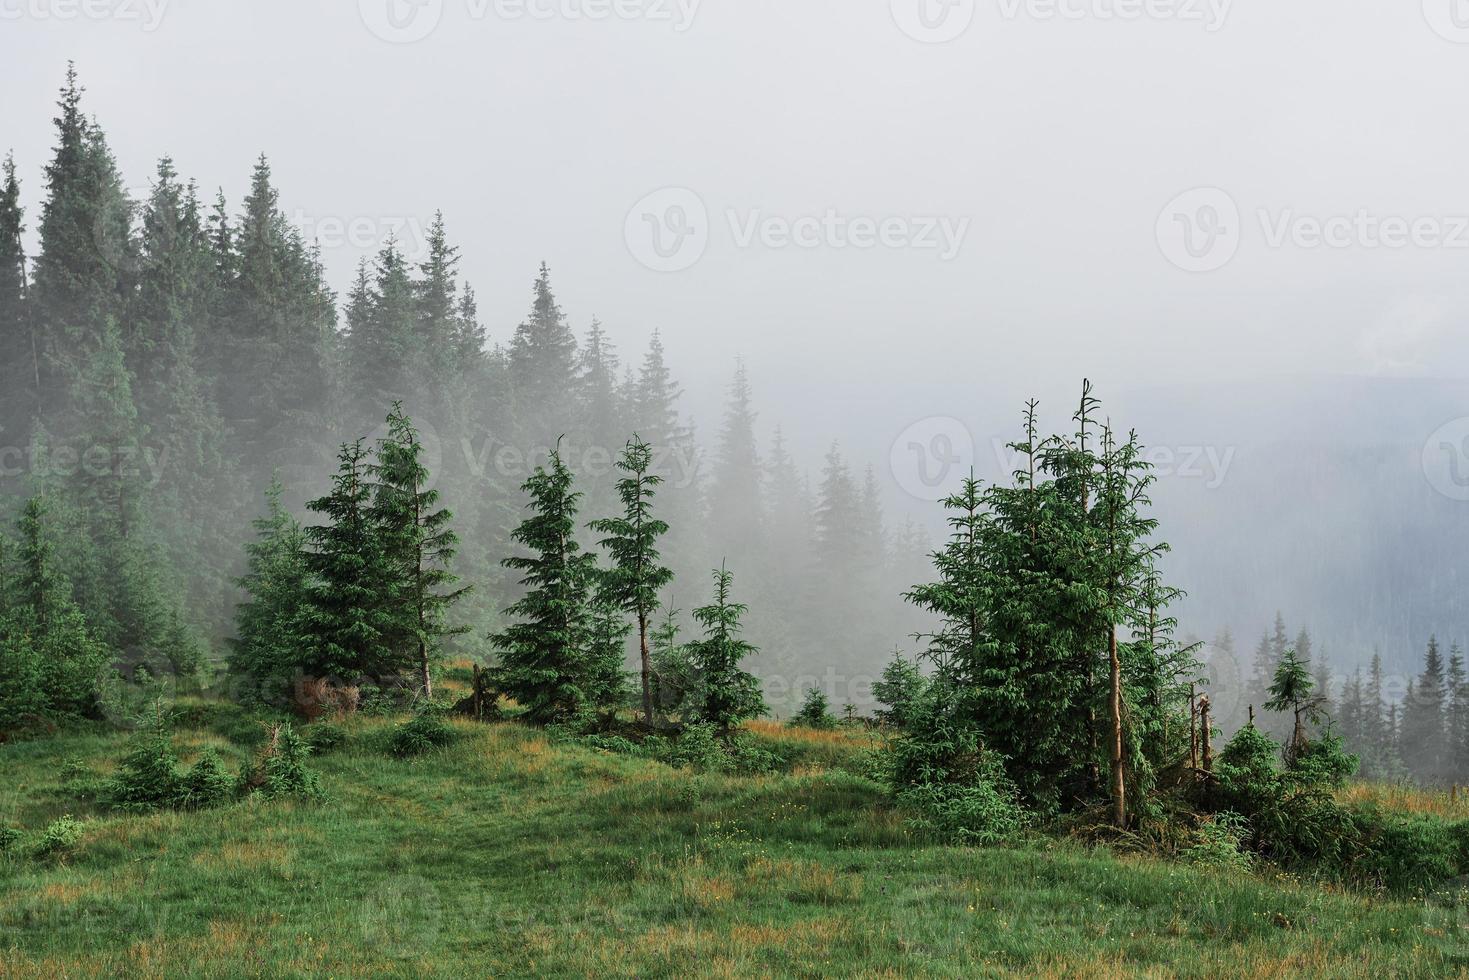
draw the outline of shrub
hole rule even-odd
[[[1183,851],[1183,858],[1191,863],[1222,870],[1248,870],[1251,866],[1251,855],[1242,849],[1245,839],[1249,832],[1249,826],[1244,817],[1232,812],[1224,811],[1206,819],[1195,833],[1195,843]]]
[[[881,678],[873,687],[874,698],[886,707],[876,713],[880,722],[901,729],[906,727],[920,704],[927,690],[929,682],[920,671],[916,663],[907,660],[899,654],[895,655],[884,669]]]
[[[701,772],[708,771],[723,771],[730,766],[730,758],[716,734],[716,727],[711,724],[693,724],[672,735],[650,736],[643,744],[643,751],[649,757],[675,768],[686,768]]]
[[[342,726],[328,722],[318,722],[307,727],[304,736],[313,753],[319,755],[340,747],[350,739],[347,732]]]
[[[42,833],[35,850],[35,855],[39,858],[62,858],[74,851],[81,839],[82,825],[68,814],[50,823]]]
[[[237,784],[236,778],[228,772],[215,749],[206,748],[192,767],[182,778],[179,805],[188,809],[203,809],[225,804],[233,798]]]
[[[816,688],[812,688],[806,695],[800,708],[791,720],[790,724],[817,729],[830,729],[835,727],[837,722],[834,716],[830,713],[828,700],[825,694]]]
[[[260,791],[265,799],[295,798],[314,801],[324,798],[318,775],[307,767],[306,760],[310,753],[310,747],[294,730],[289,723],[282,723],[275,729],[259,764]]]
[[[419,707],[413,718],[395,728],[390,737],[388,747],[392,754],[399,757],[411,757],[421,755],[434,749],[446,746],[453,742],[456,736],[455,730],[443,720],[441,709],[429,702]]]
[[[171,744],[171,736],[160,712],[153,728],[140,736],[134,748],[124,757],[116,774],[106,785],[103,794],[105,802],[112,808],[129,812],[145,812],[182,806],[185,794],[183,779],[178,768],[178,761]]]
[[[8,827],[0,826],[0,856],[6,856],[17,850],[24,835],[20,830]]]
[[[1292,777],[1302,784],[1337,789],[1344,787],[1348,779],[1359,770],[1359,757],[1346,753],[1341,737],[1328,733],[1305,745],[1293,760],[1289,770]]]

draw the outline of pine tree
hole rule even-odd
[[[659,551],[659,541],[668,531],[668,524],[652,515],[653,500],[663,479],[650,472],[653,450],[635,435],[625,448],[619,467],[627,476],[618,483],[618,491],[623,507],[622,517],[596,520],[589,525],[591,530],[607,536],[599,544],[609,552],[612,567],[604,578],[603,591],[607,599],[635,617],[638,631],[641,669],[641,691],[645,725],[653,725],[653,697],[649,631],[650,618],[658,606],[658,594],[673,578],[673,572],[663,565]]]
[[[1460,646],[1456,643],[1451,646],[1446,675],[1445,751],[1446,761],[1441,774],[1456,785],[1469,774],[1464,765],[1469,758],[1469,676],[1466,672],[1465,662]]]
[[[715,585],[713,602],[694,611],[694,618],[704,628],[705,636],[690,645],[691,658],[700,671],[702,701],[698,718],[725,733],[742,721],[764,715],[767,709],[756,678],[740,666],[744,658],[759,652],[741,636],[742,628],[741,620],[748,610],[746,605],[731,601],[732,574],[722,567],[713,573]]]
[[[1431,636],[1425,654],[1423,671],[1416,680],[1411,700],[1404,700],[1401,742],[1409,769],[1420,782],[1432,784],[1447,780],[1448,757],[1445,725],[1446,709],[1444,663],[1436,638]]]
[[[247,571],[237,582],[247,596],[236,609],[236,636],[230,643],[229,667],[239,684],[239,694],[243,700],[277,701],[283,683],[304,666],[300,656],[304,625],[303,604],[309,588],[306,532],[282,505],[283,488],[277,476],[266,491],[266,512],[251,522],[257,538],[246,545]]]
[[[756,445],[755,422],[749,378],[744,362],[739,361],[730,389],[712,472],[708,504],[719,536],[716,542],[723,552],[734,556],[741,565],[751,563],[764,549],[763,537],[764,529],[762,494],[763,471]]]
[[[612,714],[627,701],[628,690],[628,673],[625,668],[626,643],[632,627],[627,620],[620,604],[603,595],[593,597],[587,643],[586,689],[588,703],[596,710]]]
[[[0,445],[17,449],[28,444],[31,423],[35,415],[39,365],[26,294],[27,286],[26,261],[22,238],[25,228],[23,210],[20,203],[20,187],[13,158],[7,155],[0,173],[4,179],[0,191]]]
[[[533,515],[524,519],[511,536],[532,553],[503,559],[504,567],[521,572],[525,595],[505,611],[519,620],[491,638],[502,657],[496,675],[499,688],[525,708],[527,719],[537,723],[569,721],[583,715],[592,704],[586,653],[590,628],[589,594],[595,571],[595,554],[582,552],[575,538],[579,494],[573,490],[573,477],[557,450],[551,451],[549,470],[539,467],[521,489],[530,496]]]
[[[1320,716],[1320,697],[1315,691],[1315,682],[1311,675],[1308,663],[1299,659],[1294,650],[1287,648],[1282,657],[1270,689],[1271,698],[1263,705],[1268,711],[1291,712],[1293,719],[1293,731],[1286,749],[1286,761],[1291,764],[1302,756],[1309,744],[1306,732],[1306,724],[1317,720]]]
[[[554,296],[548,265],[542,263],[533,291],[532,308],[527,318],[516,329],[508,351],[510,377],[513,385],[518,424],[523,435],[531,439],[544,438],[545,431],[562,431],[576,423],[573,398],[576,388],[576,338]]]
[[[403,582],[392,563],[382,530],[376,521],[367,469],[368,453],[360,440],[341,447],[330,493],[307,504],[310,511],[325,516],[327,523],[307,528],[306,566],[310,572],[302,625],[306,649],[301,666],[308,677],[338,677],[350,682],[364,676],[379,680],[415,665],[392,645],[400,635],[401,617],[394,614],[404,605]]]
[[[396,623],[388,642],[400,649],[406,646],[416,667],[425,699],[433,697],[431,669],[446,637],[465,633],[467,628],[447,625],[445,618],[450,608],[468,591],[468,587],[452,588],[459,579],[450,569],[458,547],[458,537],[449,525],[454,516],[446,509],[438,509],[439,495],[423,462],[421,438],[397,402],[387,418],[388,435],[379,442],[377,463],[367,470],[376,481],[372,518],[380,531],[389,566],[399,583],[393,592],[400,602],[391,612]]]
[[[946,547],[932,555],[933,566],[939,577],[937,582],[916,586],[904,595],[907,601],[935,615],[940,622],[937,631],[918,637],[926,642],[926,655],[940,673],[972,680],[978,671],[984,638],[987,571],[981,549],[981,538],[985,530],[984,503],[979,483],[972,475],[963,481],[962,488],[942,503],[951,515],[946,519],[951,531]]]

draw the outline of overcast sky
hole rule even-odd
[[[632,357],[660,327],[703,430],[713,429],[721,387],[738,354],[748,358],[765,423],[783,422],[809,450],[840,434],[859,458],[880,463],[897,434],[929,417],[959,416],[979,434],[1006,426],[1027,393],[1066,400],[1084,373],[1116,392],[1142,379],[1184,383],[1312,372],[1463,377],[1469,253],[1469,128],[1463,120],[1469,37],[1448,0],[988,0],[372,0],[313,3],[296,0],[0,0],[0,137],[16,154],[34,229],[55,93],[72,58],[131,185],[141,192],[159,154],[238,205],[254,156],[270,155],[285,210],[322,241],[333,285],[344,291],[356,261],[393,228],[412,250],[433,210],[443,209],[493,336],[503,341],[525,310],[537,262],[550,262],[561,301],[579,332],[597,314]]]

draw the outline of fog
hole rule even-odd
[[[1469,415],[1464,260],[1469,251],[1468,129],[1459,120],[1469,38],[1448,0],[1415,3],[1072,0],[806,2],[362,0],[358,3],[0,0],[0,133],[18,161],[32,238],[54,134],[47,110],[71,58],[137,199],[158,157],[171,153],[181,173],[239,202],[257,154],[269,155],[285,213],[320,245],[331,286],[345,294],[357,263],[394,234],[415,261],[434,212],[442,209],[492,342],[505,342],[524,313],[537,264],[551,265],[561,306],[580,335],[596,315],[629,360],[660,330],[690,418],[712,440],[736,357],[744,357],[754,386],[762,444],[778,422],[810,466],[835,438],[856,467],[875,464],[892,512],[941,528],[934,498],[971,466],[993,477],[1028,396],[1063,429],[1082,377],[1094,379],[1114,422],[1162,449],[1157,500],[1178,583],[1191,591],[1183,624],[1203,636],[1229,624],[1246,650],[1279,608],[1350,665],[1377,648],[1406,670],[1429,635],[1469,637],[1458,592],[1465,533],[1458,470]]]

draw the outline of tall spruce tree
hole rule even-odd
[[[635,617],[638,633],[644,724],[652,726],[654,705],[649,634],[650,619],[657,608],[659,592],[673,580],[673,572],[662,564],[658,541],[670,530],[667,523],[653,516],[652,505],[662,478],[651,472],[653,448],[635,435],[625,448],[618,466],[626,475],[618,484],[618,492],[623,508],[621,517],[600,519],[589,524],[591,530],[607,536],[599,543],[608,552],[612,566],[603,578],[602,588],[607,599]]]
[[[30,427],[35,415],[39,365],[27,302],[27,270],[22,236],[25,230],[23,210],[20,201],[20,187],[13,158],[8,154],[0,171],[4,181],[0,188],[0,446],[13,454],[28,446]]]
[[[247,570],[237,583],[246,596],[236,609],[236,635],[230,642],[229,665],[238,698],[247,701],[280,702],[284,697],[288,680],[305,666],[301,658],[305,631],[304,604],[310,588],[306,533],[299,522],[288,513],[282,503],[283,488],[277,476],[266,491],[266,512],[252,521],[256,537],[245,546]]]
[[[402,649],[406,648],[417,669],[423,697],[432,698],[432,666],[441,655],[444,638],[465,633],[469,627],[449,625],[445,620],[450,608],[466,594],[468,587],[454,587],[459,578],[450,570],[458,548],[458,538],[451,526],[452,512],[439,507],[439,494],[423,461],[424,446],[400,403],[395,403],[387,419],[387,435],[379,443],[376,463],[368,468],[376,482],[372,518],[379,531],[389,567],[398,584],[393,591],[398,604],[390,611],[395,624],[387,642]]]
[[[568,722],[584,714],[593,704],[592,680],[587,662],[588,635],[590,631],[590,594],[596,567],[594,554],[582,551],[575,537],[579,494],[573,489],[574,479],[557,449],[551,452],[548,470],[540,466],[521,488],[529,496],[532,513],[513,531],[512,538],[531,552],[503,559],[505,567],[521,573],[526,593],[505,612],[518,620],[491,638],[501,657],[496,674],[498,687],[525,708],[527,718],[535,723]]]
[[[306,650],[301,666],[306,676],[354,681],[366,677],[380,682],[414,665],[393,642],[401,637],[401,611],[404,602],[403,581],[395,567],[374,511],[372,487],[368,475],[368,453],[361,440],[341,446],[330,493],[309,503],[308,508],[326,519],[326,523],[307,528],[306,564],[309,571],[302,621]]]

